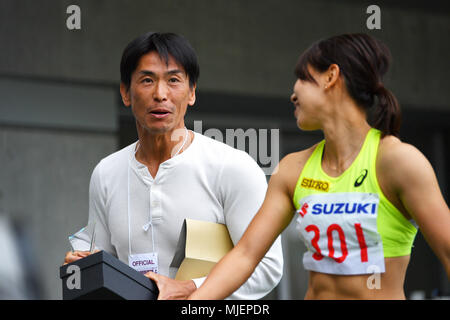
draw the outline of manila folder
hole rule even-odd
[[[210,271],[217,262],[228,252],[234,247],[230,237],[226,225],[211,222],[194,220],[190,219],[185,219],[181,231],[176,253],[170,267],[179,267],[178,271],[175,277],[176,280],[190,280],[207,276]]]

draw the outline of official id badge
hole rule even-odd
[[[144,274],[150,271],[155,272],[153,273],[158,273],[158,255],[155,251],[150,253],[138,254],[133,255],[129,255],[129,266],[141,273]]]

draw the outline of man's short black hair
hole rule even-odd
[[[169,55],[173,57],[175,61],[183,67],[189,79],[189,84],[191,88],[196,84],[199,76],[199,67],[196,54],[189,42],[183,36],[172,33],[165,33],[149,32],[138,37],[129,43],[123,52],[120,66],[121,78],[121,82],[125,84],[128,89],[130,86],[131,76],[138,64],[140,58],[147,53],[155,51],[168,65]]]

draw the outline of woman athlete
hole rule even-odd
[[[295,71],[297,78],[291,98],[300,130],[323,130],[325,140],[308,149],[287,155],[279,164],[276,174],[272,175],[264,202],[240,241],[213,269],[202,286],[191,295],[189,299],[223,299],[240,287],[246,280],[275,240],[288,225],[295,214],[299,234],[308,249],[303,258],[304,268],[310,272],[306,299],[405,299],[403,286],[412,246],[418,226],[450,277],[450,212],[441,193],[432,166],[419,150],[399,140],[400,112],[399,105],[391,92],[383,86],[382,78],[388,69],[390,58],[389,51],[385,45],[365,34],[349,34],[333,37],[316,43],[300,56]],[[374,118],[369,123],[367,119],[369,114]]]

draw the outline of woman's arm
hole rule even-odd
[[[298,170],[289,170],[290,165],[289,156],[287,156],[279,164],[277,173],[272,176],[269,182],[265,199],[261,207],[251,222],[240,240],[232,250],[220,260],[218,264],[213,268],[205,281],[188,299],[223,299],[227,297],[240,287],[251,275],[253,271],[269,249],[275,240],[288,225],[291,221],[292,215],[294,209],[290,195],[289,189],[292,176]]]
[[[412,146],[392,139],[386,146],[381,149],[379,172],[384,176],[383,180],[387,181],[388,186],[396,195],[412,218],[415,220],[426,240],[437,256],[443,264],[447,274],[450,280],[450,211],[441,193],[435,173],[430,163],[421,152]]]

